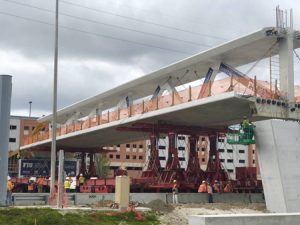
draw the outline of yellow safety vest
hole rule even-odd
[[[64,188],[66,189],[70,189],[70,183],[67,179],[65,182],[64,180]]]

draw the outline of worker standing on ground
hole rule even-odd
[[[13,182],[12,182],[10,177],[8,177],[7,184],[7,204],[8,206],[12,204],[12,193],[14,186]]]
[[[38,193],[42,193],[43,191],[43,186],[44,178],[41,176],[40,175],[38,179],[37,179]]]
[[[212,186],[208,181],[207,183],[207,187],[208,199],[208,203],[213,203],[213,190]]]
[[[28,193],[33,193],[35,188],[35,186],[34,179],[30,178],[29,180],[27,189]]]
[[[78,179],[79,183],[79,188],[78,192],[80,192],[81,188],[82,185],[83,187],[85,180],[85,178],[81,172],[80,175]]]
[[[65,181],[64,182],[64,187],[67,193],[71,192],[70,191],[70,187],[71,183],[70,182],[69,177],[66,177]]]
[[[76,177],[70,177],[70,193],[75,193],[76,189]]]
[[[220,191],[220,185],[218,181],[219,180],[215,180],[213,187],[213,190],[215,193],[219,193]]]
[[[202,181],[202,182],[199,187],[198,189],[198,193],[206,193],[207,191],[207,186],[205,181]]]
[[[177,182],[175,179],[173,182],[173,186],[172,191],[173,197],[172,201],[173,199],[173,204],[178,204],[178,194],[179,192]]]

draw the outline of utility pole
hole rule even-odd
[[[31,109],[32,101],[29,101],[29,117],[31,117]]]
[[[57,111],[57,86],[58,56],[58,25],[59,5],[59,0],[56,0],[56,6],[55,27],[55,41],[54,62],[54,72],[53,93],[53,107],[52,128],[52,134],[51,155],[51,173],[50,192],[50,198],[54,196],[55,188],[55,184],[56,156],[56,131]]]

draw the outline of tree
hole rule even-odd
[[[97,154],[95,159],[96,165],[96,172],[98,177],[106,179],[109,173],[110,167],[109,169],[110,162],[106,155],[102,154]]]

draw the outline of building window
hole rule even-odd
[[[233,163],[233,159],[227,159],[228,164],[229,163]]]
[[[253,160],[253,164],[255,164],[255,160]]]
[[[16,142],[16,138],[9,138],[9,142],[14,143]]]
[[[32,129],[32,131],[36,128],[33,126]]]
[[[205,162],[205,158],[202,158],[202,162]]]
[[[130,159],[130,156],[128,155],[126,155],[126,159]]]
[[[239,153],[245,153],[245,150],[239,150]]]
[[[29,127],[28,126],[24,126],[24,132],[23,130],[24,135],[29,135]]]
[[[120,155],[116,155],[116,159],[120,159]]]
[[[235,171],[233,169],[229,169],[227,170],[229,173],[233,173]]]
[[[113,155],[111,154],[110,153],[109,158],[113,159]]]
[[[10,130],[16,130],[17,128],[17,126],[15,125],[10,125]]]
[[[185,159],[186,158],[182,157],[177,158],[180,160],[178,161],[185,161]]]
[[[143,160],[143,156],[139,156],[139,160]]]
[[[130,144],[126,144],[126,148],[130,148]]]
[[[233,149],[227,149],[227,153],[233,153]]]
[[[253,154],[255,154],[255,150],[253,150]]]
[[[117,147],[120,147],[120,144],[118,144]]]
[[[178,140],[185,140],[185,136],[178,136]]]
[[[201,148],[201,151],[205,151],[205,148]]]
[[[140,146],[139,144],[139,148],[143,148],[143,147],[142,143]]]
[[[132,158],[133,159],[135,160],[136,159],[136,155],[133,155]]]
[[[223,151],[224,153],[224,149],[218,149],[218,151],[222,153]]]
[[[205,141],[206,140],[204,136],[203,138],[202,136],[201,141]]]
[[[160,155],[159,160],[166,160],[166,157],[162,156],[161,157]]]
[[[239,163],[245,163],[245,160],[239,160]]]
[[[162,149],[166,149],[166,146],[163,146],[161,145],[157,148]]]
[[[219,142],[224,142],[224,139],[219,138],[218,141]]]
[[[137,145],[135,144],[131,145],[134,147],[132,148],[136,148]]]
[[[225,159],[220,159],[220,162],[225,162]]]
[[[185,147],[178,147],[178,150],[185,150]]]

